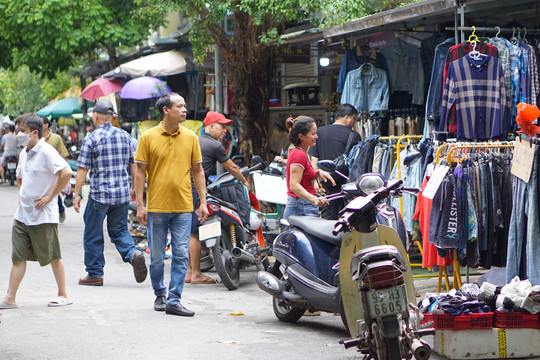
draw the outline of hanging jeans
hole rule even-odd
[[[519,275],[520,265],[522,261],[523,246],[526,246],[526,266],[526,278],[528,278],[532,285],[540,285],[540,258],[538,254],[540,248],[539,244],[538,235],[540,229],[538,217],[538,169],[537,158],[535,155],[535,162],[529,183],[527,184],[517,177],[513,177],[513,187],[514,191],[513,198],[514,210],[511,215],[508,242],[506,277],[507,284],[515,277]]]

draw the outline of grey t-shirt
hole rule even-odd
[[[17,146],[17,138],[15,134],[13,133],[7,133],[2,137],[1,144],[4,148],[4,157],[11,156],[16,156],[18,155]]]

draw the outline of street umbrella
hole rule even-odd
[[[125,99],[132,99],[139,100],[159,97],[166,94],[171,92],[170,88],[162,81],[157,78],[144,76],[142,77],[136,78],[126,83],[119,93],[120,98]]]
[[[120,80],[110,80],[100,77],[88,85],[81,93],[79,97],[92,101],[96,100],[96,99],[110,94],[115,93],[121,90],[123,86],[123,82]]]
[[[63,116],[69,116],[75,113],[82,113],[82,109],[78,99],[79,98],[70,97],[57,101],[46,106],[40,110],[36,112],[37,115],[43,117],[52,116],[52,118],[57,118]]]

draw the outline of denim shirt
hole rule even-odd
[[[430,84],[426,101],[426,120],[438,122],[440,118],[440,114],[443,90],[443,76],[444,68],[448,51],[451,46],[455,45],[455,38],[449,38],[435,48],[435,52]]]
[[[389,45],[383,47],[379,50],[386,58],[391,91],[393,92],[400,91],[408,91],[409,94],[412,94],[412,104],[419,105],[424,105],[424,71],[422,63],[420,47],[410,44],[399,38]]]
[[[344,86],[343,93],[341,99],[341,104],[351,104],[359,111],[363,111],[374,112],[388,109],[389,91],[388,77],[385,71],[377,68],[372,63],[366,63],[359,68],[348,73]],[[369,68],[367,71],[364,67]]]

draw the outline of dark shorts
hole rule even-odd
[[[196,211],[192,211],[191,231],[191,235],[194,235],[199,236],[199,229],[200,223]],[[192,185],[193,206],[194,210],[196,210],[200,203],[200,199],[197,191],[195,187],[193,186]]]
[[[12,229],[12,262],[15,263],[25,261],[38,261],[42,267],[49,264],[54,260],[61,259],[61,252],[58,237],[58,224],[44,224],[28,226],[21,222],[15,220]]]

